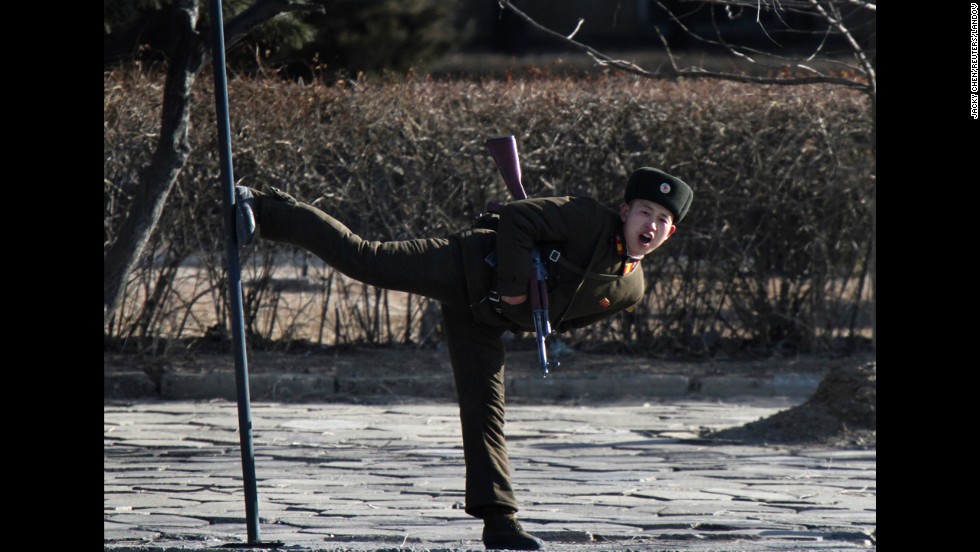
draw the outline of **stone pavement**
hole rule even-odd
[[[523,525],[558,551],[661,550],[852,550],[877,548],[870,534],[876,529],[876,451],[821,450],[711,443],[696,438],[698,429],[740,425],[793,405],[789,400],[754,397],[728,403],[677,399],[642,404],[510,406],[507,430]],[[463,462],[456,405],[432,402],[382,405],[253,403],[253,415],[262,541],[282,541],[284,550],[481,550],[481,524],[462,512]],[[104,549],[118,552],[199,550],[245,540],[244,510],[235,403],[222,401],[182,402],[105,403],[104,408]]]

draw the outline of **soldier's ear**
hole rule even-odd
[[[630,207],[627,203],[624,202],[620,204],[620,216],[622,222],[626,222]]]

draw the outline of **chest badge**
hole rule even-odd
[[[604,297],[599,301],[599,305],[604,308],[609,308],[611,304],[610,300],[608,298]]]

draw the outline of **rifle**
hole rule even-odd
[[[546,338],[552,331],[549,316],[549,302],[547,284],[547,268],[537,247],[532,249],[532,269],[529,293],[529,297],[535,329],[539,363],[544,377],[549,374],[549,368],[557,368],[560,362],[548,360]],[[521,181],[521,173],[515,136],[512,135],[487,139],[486,144],[504,180],[507,187],[514,199],[519,200],[528,198]]]

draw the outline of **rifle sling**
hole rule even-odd
[[[554,262],[571,271],[581,274],[581,278],[575,290],[562,313],[554,325],[555,330],[560,328],[561,324],[575,300],[578,296],[586,279],[601,280],[609,281],[621,278],[621,276],[613,275],[599,274],[591,272],[592,269],[601,256],[599,252],[599,243],[607,232],[601,231],[593,246],[593,254],[585,270],[583,271],[564,258],[564,256],[559,256]]]

